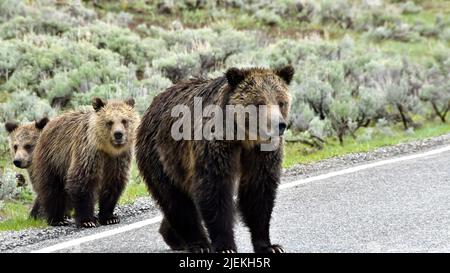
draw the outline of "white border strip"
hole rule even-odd
[[[279,188],[283,189],[295,187],[299,185],[305,184],[347,174],[381,166],[414,159],[421,158],[438,154],[445,152],[450,151],[450,146],[446,146],[441,148],[428,151],[423,153],[415,154],[379,161],[372,163],[357,166],[316,176],[281,184]],[[30,253],[48,253],[57,251],[82,244],[91,241],[115,235],[136,229],[162,221],[162,216],[158,214],[158,216],[145,220],[137,222],[114,229],[109,230],[95,234],[71,240],[33,251]]]

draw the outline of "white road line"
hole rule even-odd
[[[321,180],[333,177],[347,174],[357,172],[363,170],[381,166],[403,161],[421,158],[442,153],[450,150],[450,146],[446,146],[441,148],[433,150],[428,151],[423,153],[409,155],[390,159],[375,162],[357,166],[316,176],[281,184],[279,188],[282,189],[294,187],[299,185]]]
[[[137,222],[127,225],[114,229],[102,232],[88,236],[79,238],[61,243],[34,251],[30,253],[48,253],[57,251],[63,249],[79,245],[83,243],[103,238],[111,236],[125,232],[143,227],[149,225],[162,221],[162,216],[160,215],[153,218]]]
[[[322,180],[329,178],[356,172],[363,170],[399,162],[409,160],[420,158],[438,154],[445,152],[450,151],[450,145],[441,148],[432,150],[422,153],[403,156],[391,159],[383,160],[353,167],[316,176],[281,184],[279,188],[282,189],[291,188],[300,185]],[[137,222],[114,229],[83,237],[60,243],[47,247],[33,251],[31,253],[48,253],[53,252],[71,247],[77,246],[83,243],[111,236],[160,222],[163,216],[159,215],[158,216],[145,220]]]

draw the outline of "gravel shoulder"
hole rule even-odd
[[[284,170],[282,183],[291,181],[349,167],[355,165],[371,162],[400,155],[416,153],[439,147],[445,145],[450,144],[450,133],[442,136],[380,148],[370,152],[360,153],[355,153],[323,160],[315,163],[305,164],[299,164]],[[61,237],[68,238],[68,239],[95,233],[95,230],[77,229],[73,225],[68,227],[51,227],[40,229],[29,229],[18,231],[14,231],[0,232],[0,252],[16,252],[16,249],[22,249],[26,246],[49,240],[56,240]],[[116,213],[121,217],[123,223],[133,222],[141,218],[142,214],[153,213],[157,214],[157,208],[150,198],[140,198],[133,204],[120,206],[116,209]],[[114,227],[114,225],[109,227],[101,227],[102,231]]]

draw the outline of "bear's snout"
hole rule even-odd
[[[12,161],[14,162],[13,163],[16,167],[21,168],[22,162],[21,160],[16,159]]]
[[[126,141],[126,137],[125,133],[121,130],[114,130],[112,134],[112,142],[114,146],[120,146],[125,145]]]
[[[123,133],[121,131],[118,131],[114,132],[114,139],[117,141],[121,141],[123,138]]]
[[[31,165],[29,160],[19,158],[15,158],[13,161],[13,164],[18,168],[25,169],[29,167]]]

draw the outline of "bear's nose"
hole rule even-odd
[[[121,140],[123,137],[123,133],[121,132],[115,132],[114,134],[114,138],[117,140]]]
[[[18,159],[14,160],[13,159],[13,163],[16,167],[20,168],[21,166],[22,161],[20,160],[16,160]]]
[[[285,128],[286,130],[287,124],[284,122],[280,122],[279,125],[279,134],[280,136],[284,134]]]

